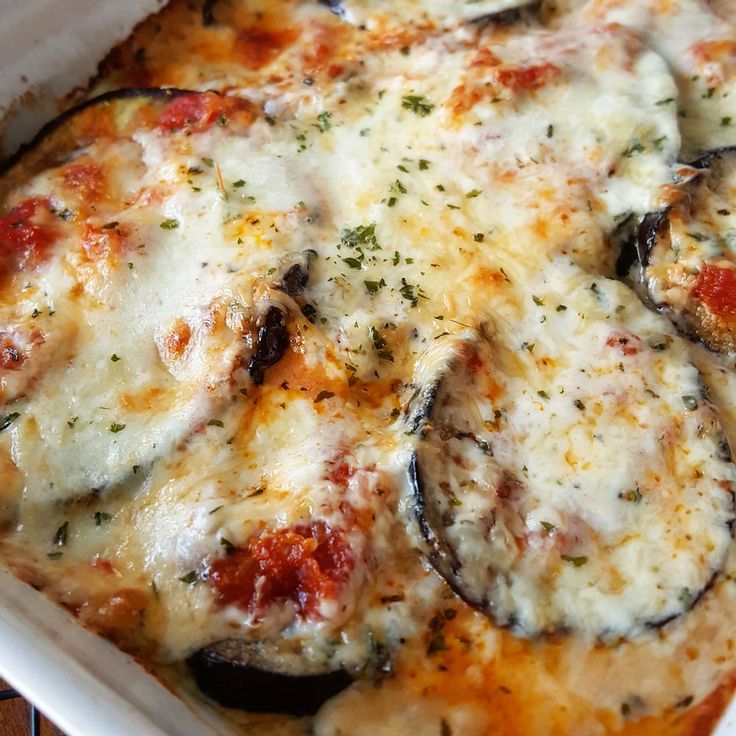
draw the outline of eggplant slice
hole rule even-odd
[[[507,24],[518,20],[520,11],[539,5],[538,0],[478,0],[462,3],[448,3],[441,0],[378,0],[322,0],[333,12],[354,25],[369,25],[374,21],[383,17],[393,18],[404,23],[423,23],[428,21],[448,25],[461,22],[469,22],[487,24],[494,23]]]
[[[708,402],[697,370],[672,345],[668,359],[681,361],[674,370],[661,361],[663,339],[650,346],[636,336],[615,333],[591,320],[582,348],[576,336],[562,337],[551,359],[563,367],[554,377],[555,390],[535,389],[535,366],[523,367],[495,338],[491,344],[479,331],[440,337],[417,364],[414,393],[404,413],[407,431],[416,441],[407,472],[423,547],[433,567],[464,600],[521,637],[576,629],[603,638],[634,636],[688,611],[711,585],[730,547],[734,512],[733,482],[736,476],[716,412]]]
[[[222,706],[258,713],[282,713],[300,717],[314,715],[325,702],[347,688],[353,682],[346,670],[324,670],[314,667],[307,667],[298,655],[287,656],[264,653],[262,645],[239,639],[226,639],[196,651],[187,660],[187,664],[198,686],[203,692]]]
[[[683,334],[701,341],[715,352],[730,353],[736,352],[736,147],[713,150],[691,164],[696,173],[680,185],[671,204],[659,211],[647,214],[637,221],[624,224],[614,237],[621,249],[618,267],[619,274],[629,274],[652,306],[668,316]],[[635,259],[639,265],[630,269]]]
[[[85,101],[67,110],[47,123],[43,127],[30,142],[20,147],[18,151],[5,161],[0,163],[0,199],[4,198],[9,190],[30,177],[44,170],[61,164],[75,151],[92,142],[97,133],[93,128],[88,131],[84,124],[80,125],[81,116],[86,114],[91,117],[109,111],[115,126],[115,132],[122,134],[135,110],[144,106],[164,106],[175,98],[185,94],[198,94],[194,91],[177,88],[152,88],[127,88],[112,90]]]

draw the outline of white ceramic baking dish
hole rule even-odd
[[[111,644],[83,629],[68,612],[51,603],[41,594],[0,569],[0,674],[70,736],[225,736],[234,732],[208,709],[175,696],[133,660]],[[0,0],[0,160],[33,136],[43,123],[58,114],[58,101],[74,89],[85,85],[109,49],[129,34],[136,23],[165,3],[161,0]],[[736,736],[736,704],[734,700],[722,720],[714,736]]]

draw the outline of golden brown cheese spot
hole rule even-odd
[[[295,29],[269,30],[256,26],[238,30],[235,45],[236,58],[250,70],[257,70],[270,63],[280,55],[284,49],[293,43],[298,37],[299,31]]]
[[[97,164],[90,162],[78,162],[64,167],[62,174],[64,185],[79,195],[83,200],[95,202],[101,198],[105,191],[105,176],[101,167]]]
[[[708,84],[715,86],[719,86],[736,75],[736,39],[722,39],[713,41],[698,41],[688,50],[706,77]]]
[[[192,334],[191,328],[187,322],[181,318],[177,318],[169,329],[165,334],[159,345],[162,354],[162,358],[165,363],[178,360],[184,356],[188,347]]]
[[[136,649],[140,647],[140,638],[138,634],[149,599],[149,594],[137,588],[122,588],[110,593],[103,593],[91,596],[89,600],[84,602],[77,611],[77,615],[84,625],[111,639],[126,649]]]
[[[128,412],[141,414],[161,412],[171,408],[173,402],[176,398],[171,392],[163,388],[157,387],[149,387],[137,393],[123,393],[120,397],[118,404],[122,409]]]

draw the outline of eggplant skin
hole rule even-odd
[[[633,215],[629,217],[616,228],[613,237],[614,243],[618,245],[619,255],[616,264],[616,272],[619,277],[624,277],[629,274],[631,267],[638,262],[642,270],[649,265],[650,255],[655,245],[658,234],[668,223],[669,207],[655,212],[648,213],[636,221]]]
[[[700,170],[708,169],[712,166],[714,161],[725,156],[736,155],[736,146],[728,146],[718,148],[705,152],[699,157],[687,165]]]
[[[422,535],[429,547],[428,561],[460,599],[483,613],[488,614],[488,601],[471,595],[462,584],[462,565],[450,547],[436,530],[441,527],[442,519],[431,519],[431,510],[427,505],[427,498],[418,455],[416,451],[411,455],[407,470],[408,482],[412,494],[414,515]],[[517,621],[511,616],[504,620],[494,616],[495,623],[502,627],[513,627]]]
[[[135,99],[148,99],[159,102],[165,102],[185,94],[198,94],[193,90],[177,88],[152,87],[142,88],[133,87],[112,90],[87,100],[67,110],[45,124],[31,141],[23,145],[12,155],[0,164],[0,176],[20,161],[23,157],[32,152],[51,135],[81,112],[93,107],[117,101]]]
[[[255,384],[259,385],[263,383],[266,369],[275,364],[281,359],[288,348],[290,341],[289,333],[286,324],[286,314],[280,307],[270,306],[267,311],[258,330],[256,347],[248,366],[248,372]]]
[[[305,674],[293,674],[271,670],[232,657],[238,655],[238,647],[233,651],[232,640],[226,641],[198,650],[187,659],[187,664],[199,689],[216,702],[225,707],[244,710],[255,713],[281,713],[300,717],[314,715],[324,703],[351,685],[353,679],[343,670]]]
[[[344,15],[344,11],[341,0],[319,0],[321,4],[327,6],[335,15],[342,16]]]
[[[214,17],[214,7],[219,0],[205,0],[202,9],[202,22],[203,26],[208,27],[212,26],[216,24],[216,20]]]

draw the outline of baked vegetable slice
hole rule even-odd
[[[633,274],[653,307],[668,315],[683,333],[702,341],[715,352],[733,353],[736,347],[736,148],[724,148],[710,152],[693,163],[691,174],[673,193],[671,204],[630,224],[617,233],[627,254],[619,264],[619,272],[627,272],[635,256],[639,266]]]
[[[539,4],[534,0],[478,0],[462,3],[447,3],[440,0],[424,0],[415,3],[410,0],[370,2],[363,0],[322,0],[330,9],[353,24],[369,24],[383,17],[391,18],[406,23],[419,23],[428,22],[447,25],[464,21],[492,20],[496,19],[502,22],[508,22],[510,12]]]
[[[338,694],[352,683],[352,677],[342,669],[322,671],[305,667],[303,661],[296,656],[280,656],[274,660],[274,653],[266,654],[262,645],[237,639],[227,639],[199,650],[189,657],[187,663],[199,688],[222,706],[241,709],[256,713],[284,713],[296,716],[314,715],[326,701]]]
[[[556,312],[559,329],[570,308],[587,317],[581,324],[555,330],[553,343],[545,343],[554,327],[551,316],[518,354],[499,333],[488,339],[480,330],[438,338],[416,366],[415,393],[408,406],[406,428],[418,438],[408,470],[417,519],[430,562],[462,598],[522,637],[555,631],[578,630],[602,637],[634,636],[690,610],[722,567],[730,543],[734,514],[733,482],[736,475],[716,411],[707,399],[698,371],[689,363],[684,348],[667,335],[638,333],[595,318],[587,301],[566,294],[564,311]],[[604,300],[611,283],[597,279],[594,293]],[[556,368],[540,385],[540,366]],[[536,329],[533,320],[520,322],[518,331]],[[563,298],[539,297],[540,304]]]

